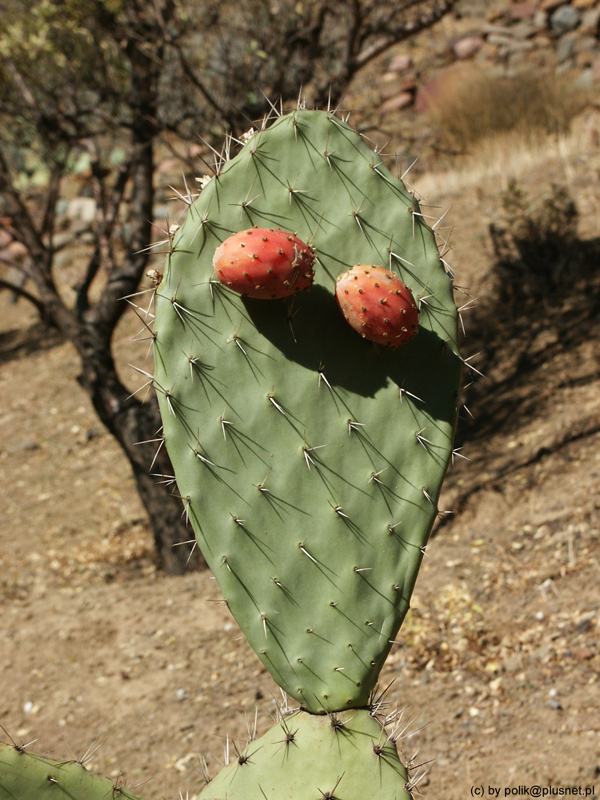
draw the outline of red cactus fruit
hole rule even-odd
[[[238,294],[260,299],[275,299],[287,297],[299,291],[310,288],[314,278],[314,253],[311,247],[300,240],[296,235],[277,229],[252,228],[234,234],[217,247],[213,260],[213,264],[216,276],[223,284]]]
[[[338,278],[335,291],[337,301],[347,322],[359,333],[368,340],[394,348],[408,341],[417,332],[419,312],[411,291],[396,275],[380,266],[356,265]]]

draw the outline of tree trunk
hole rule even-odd
[[[83,369],[78,380],[87,393],[100,420],[119,443],[131,466],[140,498],[148,516],[153,533],[159,566],[168,574],[182,574],[188,569],[205,567],[205,563],[197,547],[193,544],[194,536],[187,524],[185,508],[180,498],[172,493],[175,489],[172,466],[161,437],[162,423],[155,398],[143,404],[134,398],[120,380],[110,350],[103,345],[104,339],[96,327],[84,326],[77,337],[70,337],[79,352]]]

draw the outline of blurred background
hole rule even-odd
[[[456,454],[441,501],[445,513],[434,530],[409,614],[381,677],[391,703],[406,707],[405,759],[424,766],[419,789],[425,797],[465,798],[473,786],[600,786],[600,646],[598,636],[600,568],[600,2],[596,0],[298,0],[215,2],[96,0],[6,0],[0,24],[0,539],[0,722],[14,740],[63,758],[86,758],[93,768],[150,798],[193,796],[203,787],[202,753],[212,774],[219,770],[227,735],[243,747],[257,715],[258,735],[269,727],[279,691],[242,637],[191,540],[160,437],[160,422],[151,387],[151,300],[173,227],[223,158],[233,155],[245,132],[295,105],[335,109],[380,149],[390,167],[417,194],[439,233],[442,256],[452,269],[463,323],[463,353],[468,362]]]

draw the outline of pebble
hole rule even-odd
[[[387,100],[381,105],[380,110],[383,113],[387,113],[403,109],[413,104],[414,100],[414,96],[412,92],[402,92],[397,95]]]
[[[550,26],[554,32],[560,36],[575,29],[579,24],[581,20],[581,14],[579,10],[572,6],[562,5],[553,12],[550,18]]]
[[[413,61],[410,55],[404,54],[398,54],[391,60],[388,66],[388,70],[391,72],[403,72],[409,69],[413,66]]]
[[[478,53],[484,43],[484,39],[480,36],[468,36],[458,40],[458,41],[453,44],[452,50],[456,58],[461,59],[466,59],[471,58]]]
[[[595,34],[597,37],[600,33],[600,7],[595,8],[586,9],[582,14],[579,30],[583,33]]]
[[[575,50],[575,41],[572,34],[566,34],[559,39],[556,48],[556,56],[559,64],[563,64],[573,58]]]

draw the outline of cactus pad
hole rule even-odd
[[[253,134],[242,148],[203,189],[174,240],[156,300],[154,381],[161,409],[165,442],[174,466],[178,490],[200,546],[239,625],[275,681],[306,709],[318,714],[365,705],[408,608],[420,561],[436,514],[439,491],[451,455],[461,366],[457,345],[457,314],[450,280],[439,257],[434,234],[425,222],[415,199],[353,130],[329,112],[300,111],[278,118],[271,126]],[[285,300],[261,300],[235,295],[214,278],[212,263],[216,248],[230,236],[253,226],[282,228],[310,244],[316,253],[314,286]],[[418,334],[395,351],[361,339],[343,318],[334,297],[336,278],[356,264],[382,265],[407,284],[420,308]]]
[[[296,800],[364,800],[371,797],[380,800],[409,800],[407,771],[399,759],[395,746],[379,723],[365,709],[328,716],[321,716],[299,712],[282,720],[258,740],[252,741],[233,763],[223,769],[200,794],[199,800],[279,800],[284,797]]]
[[[68,800],[114,800],[119,797],[128,800],[139,800],[139,796],[130,791],[121,784],[88,772],[82,764],[71,761],[59,761],[31,753],[17,746],[0,745],[0,800]]]

